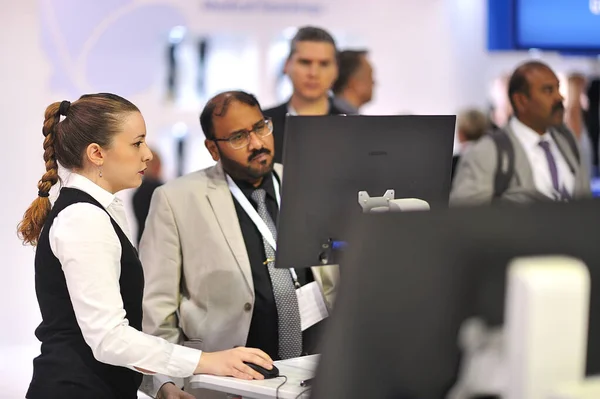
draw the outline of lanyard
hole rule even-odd
[[[276,242],[271,232],[266,224],[260,216],[247,198],[242,192],[229,175],[226,174],[227,183],[232,194],[256,226],[263,237],[272,248],[276,251]],[[273,173],[272,176],[277,202],[279,207],[281,202],[280,193],[280,187],[278,182]],[[289,268],[295,286],[298,288],[299,284],[296,272],[293,268]]]

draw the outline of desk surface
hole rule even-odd
[[[250,381],[226,377],[220,377],[209,375],[196,375],[191,378],[190,383],[191,387],[195,389],[208,389],[242,396],[246,398],[261,399],[271,399],[276,397],[276,388],[284,382],[284,378],[277,378],[265,380],[256,380]],[[277,398],[282,399],[309,398],[309,388],[300,386],[300,381],[309,378],[313,377],[318,363],[319,355],[312,355],[303,357],[274,362],[275,366],[279,369],[281,375],[287,376],[287,381],[279,390]],[[301,395],[304,390],[305,394]]]

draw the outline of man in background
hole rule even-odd
[[[326,31],[317,27],[307,26],[299,29],[291,42],[289,55],[285,65],[284,71],[290,79],[293,87],[293,94],[288,101],[275,107],[264,111],[264,115],[271,118],[274,129],[273,134],[275,142],[275,162],[282,162],[285,122],[286,115],[332,115],[344,113],[335,106],[329,94],[331,88],[338,75],[337,50],[333,37]]]
[[[563,124],[564,112],[563,98],[559,90],[559,80],[550,67],[540,61],[529,61],[519,66],[513,73],[509,81],[508,94],[514,114],[504,128],[479,140],[461,159],[458,165],[450,197],[450,205],[483,205],[498,200],[525,203],[544,201],[567,201],[591,196],[589,176],[586,169],[582,164],[577,144],[573,135]]]
[[[358,114],[361,107],[372,100],[374,84],[373,71],[372,66],[367,58],[367,51],[363,50],[347,50],[340,52],[338,58],[339,70],[339,74],[337,79],[333,85],[334,103],[336,107],[347,114]]]
[[[490,116],[492,130],[497,130],[505,127],[513,114],[511,102],[508,96],[508,87],[510,78],[510,74],[502,74],[492,81],[489,93],[491,103]]]
[[[586,80],[585,76],[579,73],[573,73],[568,75],[567,80],[567,91],[565,101],[565,116],[564,120],[566,125],[575,136],[579,145],[583,162],[590,174],[594,173],[593,164],[594,151],[592,143],[586,124],[586,115],[587,111],[586,96]]]
[[[457,120],[457,137],[459,144],[458,152],[453,156],[452,167],[452,177],[454,177],[456,167],[462,155],[464,155],[472,146],[476,142],[489,130],[490,126],[489,120],[484,113],[476,109],[466,109],[459,113]]]
[[[151,199],[155,189],[163,184],[161,175],[162,171],[161,159],[157,152],[152,150],[153,157],[152,161],[148,162],[142,183],[134,193],[132,197],[132,204],[138,228],[137,231],[137,244],[139,245],[140,240],[145,226],[145,222],[149,211]]]

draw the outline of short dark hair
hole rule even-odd
[[[513,100],[513,94],[520,93],[528,95],[530,89],[526,74],[535,69],[544,69],[553,70],[546,64],[539,61],[528,61],[516,68],[510,78],[508,86],[508,97],[514,113],[516,116],[518,111]]]
[[[340,52],[338,56],[338,63],[339,71],[337,80],[334,83],[332,87],[333,94],[339,94],[346,88],[351,77],[356,73],[360,66],[361,58],[367,54],[367,50],[346,50]]]
[[[255,96],[243,91],[227,91],[216,95],[207,102],[200,116],[200,123],[206,139],[211,140],[215,139],[214,120],[214,116],[222,117],[226,115],[229,106],[234,100],[253,107],[258,107],[262,114],[262,110],[258,101]]]
[[[292,39],[290,45],[290,51],[288,57],[288,61],[293,55],[297,49],[297,44],[300,42],[322,42],[331,44],[333,46],[337,57],[337,49],[335,41],[332,35],[328,33],[328,32],[321,28],[310,26],[305,26],[300,28]]]

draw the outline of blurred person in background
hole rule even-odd
[[[586,118],[586,124],[592,143],[594,150],[593,164],[599,174],[600,172],[600,167],[599,163],[600,153],[600,78],[596,77],[590,77],[590,82],[587,89],[588,110]]]
[[[347,114],[358,114],[361,107],[372,100],[374,87],[373,68],[367,57],[367,50],[346,50],[339,53],[338,59],[339,73],[337,80],[333,83],[334,103],[337,108]]]
[[[490,90],[491,108],[490,112],[491,128],[493,130],[501,129],[505,127],[513,113],[511,102],[508,96],[508,86],[510,78],[510,74],[502,74],[492,81]]]
[[[344,112],[336,107],[329,95],[330,90],[338,75],[337,50],[334,38],[326,31],[318,27],[306,26],[299,29],[290,44],[290,52],[284,67],[284,71],[290,79],[293,87],[293,93],[290,99],[284,103],[264,111],[264,115],[272,120],[274,129],[273,134],[275,142],[275,162],[282,163],[285,122],[286,115],[328,115],[343,114]]]
[[[143,232],[151,201],[152,195],[155,189],[163,184],[162,175],[162,167],[160,155],[154,150],[152,150],[153,157],[151,161],[147,163],[147,167],[141,185],[137,188],[132,197],[132,203],[134,212],[138,227],[136,241],[138,245]]]
[[[457,121],[457,137],[459,144],[458,152],[453,156],[452,165],[452,177],[454,177],[456,167],[460,159],[483,135],[487,133],[490,128],[490,122],[488,118],[484,113],[477,109],[471,108],[473,109],[465,109],[458,114]]]
[[[586,90],[586,79],[584,75],[579,73],[572,73],[567,76],[567,89],[565,101],[565,116],[564,121],[566,125],[573,133],[579,144],[582,160],[590,175],[594,172],[593,165],[593,146],[586,124],[587,103]]]
[[[529,203],[536,201],[564,201],[591,196],[589,176],[582,162],[575,136],[563,124],[564,112],[563,98],[559,90],[559,80],[550,67],[540,61],[529,61],[516,68],[509,81],[508,94],[514,114],[504,129],[495,131],[479,140],[461,159],[458,165],[450,197],[450,205],[473,205],[488,204],[496,200]]]

